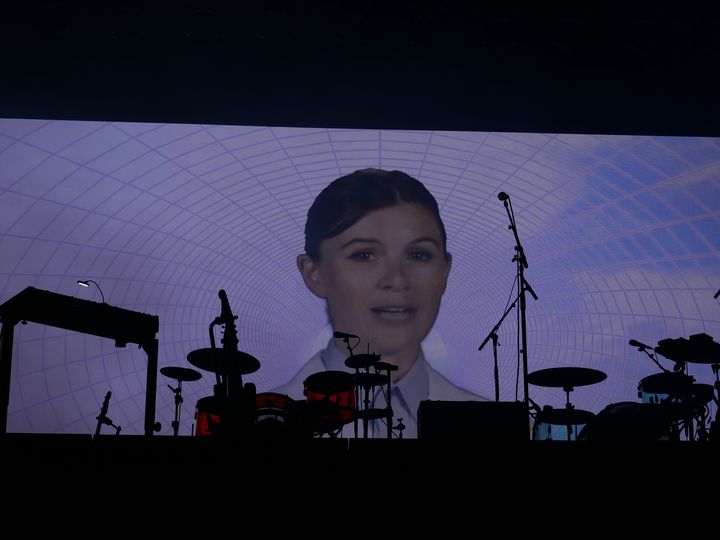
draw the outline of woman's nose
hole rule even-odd
[[[403,262],[388,262],[384,269],[384,270],[380,283],[382,289],[393,290],[407,290],[409,287],[409,281],[406,269],[402,263]]]

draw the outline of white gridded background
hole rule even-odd
[[[432,363],[455,383],[484,396],[494,396],[491,345],[478,352],[477,347],[503,313],[514,277],[513,238],[498,191],[510,193],[530,267],[525,275],[541,300],[527,299],[529,371],[558,366],[592,367],[608,374],[606,382],[576,389],[571,398],[578,408],[598,412],[611,403],[637,400],[637,382],[657,369],[647,357],[627,345],[631,337],[647,343],[705,332],[720,341],[720,303],[711,297],[720,285],[720,139],[708,138],[284,128],[0,119],[0,304],[29,286],[100,302],[97,288],[77,288],[76,279],[97,280],[109,304],[159,316],[159,366],[188,366],[187,353],[209,345],[208,324],[221,312],[217,292],[225,288],[237,318],[239,348],[261,359],[261,370],[245,378],[266,392],[289,379],[329,336],[323,305],[306,290],[295,268],[295,256],[302,251],[305,214],[316,194],[334,178],[366,166],[402,170],[422,180],[438,199],[455,262],[438,321],[425,346]],[[127,434],[143,433],[146,355],[134,346],[116,349],[113,341],[29,323],[16,326],[8,430],[17,432],[92,433],[105,392],[113,391],[109,415]],[[516,399],[515,316],[509,315],[500,332],[499,359],[502,401]],[[185,383],[182,434],[189,434],[196,400],[212,393],[213,375],[206,372],[200,382]],[[157,417],[168,435],[175,408],[170,380],[158,374]],[[541,405],[562,406],[562,390],[530,386],[531,397]],[[698,382],[712,382],[709,365],[691,365]]]

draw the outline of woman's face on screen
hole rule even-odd
[[[389,355],[405,352],[419,351],[419,345],[435,322],[451,265],[450,258],[446,256],[439,227],[433,215],[421,205],[412,203],[402,203],[370,212],[338,236],[324,240],[320,245],[320,261],[312,261],[305,256],[305,264],[300,264],[306,284],[318,296],[326,300],[334,330],[358,335],[362,340],[362,348],[357,352],[365,352],[365,343],[369,343],[371,352]]]

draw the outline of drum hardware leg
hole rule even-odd
[[[180,421],[179,423],[181,409],[183,401],[182,394],[182,380],[178,380],[178,388],[174,388],[168,384],[168,388],[174,393],[174,397],[175,409],[174,419],[171,423],[173,430],[174,437],[179,435],[179,431]]]
[[[710,366],[715,376],[716,380],[714,384],[715,395],[712,397],[716,407],[716,412],[714,420],[711,421],[710,426],[709,437],[710,441],[720,441],[720,363],[714,363]]]
[[[355,413],[353,421],[353,430],[354,438],[357,439],[358,437],[358,415]],[[354,389],[355,397],[355,403],[360,403],[360,388],[359,384],[356,384]],[[357,377],[359,373],[359,369],[355,368],[356,382],[358,379]],[[352,356],[352,349],[349,350]]]
[[[392,436],[393,412],[391,407],[392,397],[391,382],[390,371],[387,371],[387,378],[386,382],[387,388],[386,405],[387,415],[386,419],[387,431],[387,438],[391,440]]]
[[[565,407],[569,414],[574,408],[574,407],[570,401],[570,394],[574,389],[573,387],[567,386],[563,388],[566,394],[566,403]],[[570,441],[572,440],[572,429],[569,423],[566,425],[567,431],[567,440]]]
[[[403,438],[403,432],[406,428],[402,421],[403,420],[402,418],[398,418],[398,424],[391,429],[398,431],[398,438],[401,439]]]
[[[368,411],[370,407],[370,401],[369,397],[370,387],[371,386],[367,385],[364,388],[364,392],[363,407],[364,411]],[[368,439],[368,428],[369,424],[368,415],[364,413],[363,418],[363,438]]]

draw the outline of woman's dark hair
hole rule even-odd
[[[356,171],[333,181],[318,195],[308,211],[305,229],[305,251],[310,258],[316,261],[320,259],[320,244],[323,240],[337,236],[353,225],[371,211],[404,203],[414,203],[424,206],[434,217],[441,233],[443,248],[446,252],[447,239],[445,228],[440,216],[437,202],[433,196],[421,182],[401,171],[391,171],[369,168]]]

